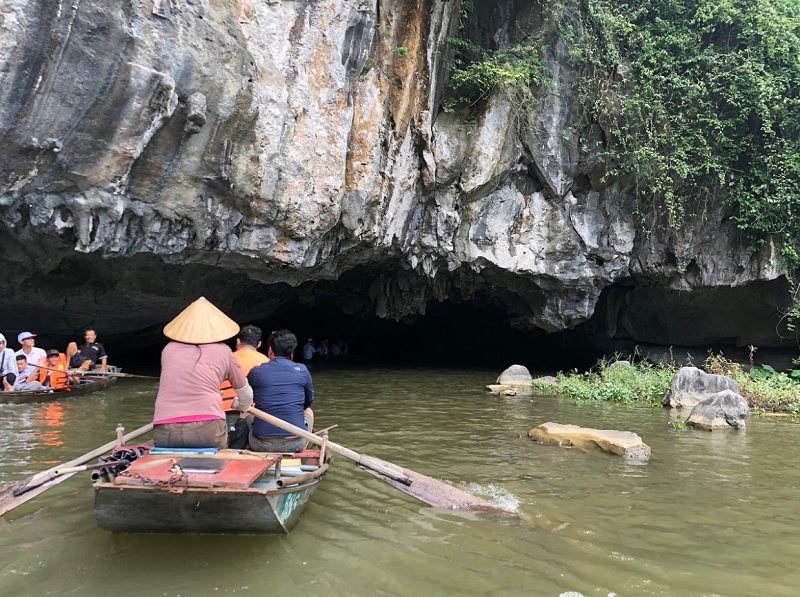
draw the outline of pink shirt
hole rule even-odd
[[[155,404],[154,423],[159,424],[220,419],[225,419],[219,387],[227,379],[236,390],[247,386],[247,381],[237,360],[228,346],[222,343],[195,345],[171,341],[162,351],[160,385]]]

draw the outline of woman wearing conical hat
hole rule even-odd
[[[233,407],[245,412],[252,403],[253,393],[232,351],[224,342],[239,333],[239,326],[205,298],[201,297],[189,306],[164,328],[164,334],[171,340],[162,352],[160,385],[155,405],[154,422],[154,442],[156,447],[195,448],[215,447],[222,449],[227,447],[227,426],[219,388],[224,381],[228,381],[239,395]]]

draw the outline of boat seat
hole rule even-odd
[[[214,460],[223,460],[224,464],[220,466],[218,472],[208,473],[177,473],[174,465],[182,459],[178,456],[157,454],[142,456],[132,463],[125,472],[115,477],[114,486],[151,486],[156,485],[207,488],[247,489],[250,485],[276,463],[277,458],[214,458]]]

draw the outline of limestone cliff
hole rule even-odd
[[[298,287],[351,274],[351,283],[332,288],[344,312],[371,311],[382,317],[400,318],[422,312],[432,299],[469,300],[482,293],[508,310],[511,323],[558,332],[589,320],[608,287],[592,330],[607,337],[670,343],[730,340],[734,343],[778,344],[775,326],[787,291],[771,247],[752,253],[723,209],[703,215],[681,238],[637,232],[626,181],[605,182],[596,156],[581,149],[570,127],[578,120],[577,79],[563,41],[553,32],[547,51],[548,77],[533,124],[521,128],[504,95],[491,97],[475,122],[465,127],[462,116],[439,111],[447,74],[447,38],[457,24],[457,3],[439,0],[121,0],[0,0],[0,274],[7,283],[0,295],[0,326],[17,328],[38,323],[36,311],[59,307],[47,323],[66,333],[94,318],[132,332],[163,321],[201,292],[242,316],[266,315]],[[512,42],[521,24],[537,27],[534,2],[472,0],[481,35],[496,45]],[[675,330],[675,314],[688,312],[699,327]]]

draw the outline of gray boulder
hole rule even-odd
[[[671,382],[669,391],[662,401],[662,405],[674,408],[690,408],[712,395],[729,389],[736,394],[742,394],[736,381],[726,376],[709,374],[695,367],[682,367]]]
[[[522,384],[530,384],[532,380],[532,376],[527,368],[523,366],[514,364],[501,373],[497,380],[497,384],[509,385]]]
[[[692,410],[687,420],[687,424],[699,429],[713,430],[718,429],[727,429],[731,428],[744,430],[746,426],[745,422],[749,415],[750,410],[746,399],[741,395],[730,390],[725,390],[712,395],[697,403]]]

